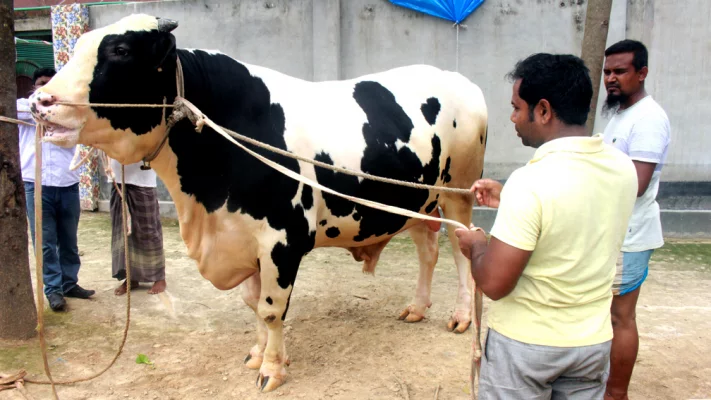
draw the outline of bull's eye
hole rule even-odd
[[[129,52],[128,49],[125,48],[121,46],[117,46],[115,49],[115,54],[122,57],[127,56]]]

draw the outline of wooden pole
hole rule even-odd
[[[612,0],[588,0],[581,57],[590,70],[590,76],[592,80],[593,90],[593,95],[591,103],[591,107],[586,126],[589,133],[593,133],[594,124],[596,115],[597,103],[602,73],[602,68],[604,60],[604,52],[607,40],[610,16],[612,5]]]
[[[36,335],[37,317],[33,295],[29,264],[25,193],[20,166],[18,129],[15,124],[0,122],[0,338],[9,339],[27,339]],[[16,86],[13,0],[0,0],[0,67],[0,115],[16,119]]]

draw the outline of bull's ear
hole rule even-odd
[[[175,56],[176,43],[174,35],[169,33],[167,34],[161,34],[154,44],[153,54],[155,54],[157,62],[155,66],[156,69],[161,69],[168,59]]]

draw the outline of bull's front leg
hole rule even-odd
[[[264,392],[269,392],[279,387],[285,382],[287,375],[286,367],[290,363],[286,351],[283,333],[283,327],[296,274],[302,255],[294,255],[286,247],[279,242],[269,254],[260,258],[260,293],[257,314],[266,328],[267,336],[266,345],[263,352],[263,357],[256,383],[257,387]]]

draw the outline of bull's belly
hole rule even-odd
[[[336,247],[349,248],[366,246],[381,242],[399,234],[407,230],[413,226],[422,222],[421,220],[411,219],[399,230],[392,234],[374,235],[361,241],[353,239],[360,234],[360,228],[359,224],[351,219],[340,224],[330,223],[325,226],[319,228],[316,235],[315,247]],[[329,232],[331,228],[336,228],[340,231],[337,237],[333,237],[333,231]]]

